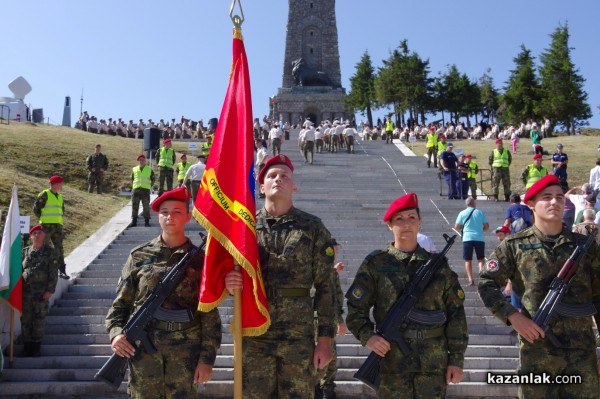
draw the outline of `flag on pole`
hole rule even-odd
[[[219,305],[228,295],[224,282],[225,275],[233,269],[235,262],[241,266],[244,277],[244,286],[242,290],[242,318],[241,322],[243,335],[260,335],[268,329],[270,322],[267,300],[259,263],[258,248],[256,233],[256,220],[253,131],[250,83],[248,66],[241,29],[235,27],[233,42],[233,58],[228,87],[213,142],[194,207],[193,215],[209,234],[206,248],[203,275],[199,298],[199,310],[208,311]]]
[[[20,230],[20,218],[17,191],[17,186],[14,184],[8,212],[6,218],[0,251],[0,299],[4,300],[15,310],[20,313],[22,312],[22,240]]]

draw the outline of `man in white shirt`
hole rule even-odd
[[[600,191],[600,158],[597,158],[596,162],[596,166],[592,169],[591,168],[590,174],[589,183],[592,187],[593,193],[594,193],[596,197]]]
[[[199,188],[205,168],[205,164],[204,163],[206,159],[205,155],[200,154],[198,157],[198,161],[195,165],[190,166],[185,175],[181,186],[185,187],[188,180],[192,181],[191,182],[192,200],[193,198],[192,204],[194,204],[196,199]]]
[[[277,124],[273,124],[273,127],[270,129],[268,138],[269,138],[271,145],[273,156],[277,155],[281,153],[281,139],[283,135],[283,132],[281,128]]]
[[[355,136],[357,133],[355,129],[348,124],[346,124],[346,126],[344,130],[343,131],[344,136],[346,137],[347,145],[347,153],[351,153],[354,154],[354,140]]]

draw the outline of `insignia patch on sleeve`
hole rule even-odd
[[[487,261],[486,266],[486,271],[492,273],[498,272],[500,268],[500,264],[498,260],[499,259],[491,259]]]
[[[363,289],[359,287],[355,287],[352,291],[352,296],[357,299],[361,299],[364,294],[364,293]]]
[[[334,252],[335,254],[333,247],[330,246],[325,249],[325,254],[328,256],[334,256]]]
[[[464,301],[465,297],[465,294],[463,290],[462,289],[458,289],[456,292],[457,297],[462,301]]]

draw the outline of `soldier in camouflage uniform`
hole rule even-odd
[[[123,269],[117,288],[117,295],[106,318],[106,325],[110,335],[112,351],[118,355],[130,359],[129,390],[132,398],[144,399],[153,398],[196,398],[197,384],[207,382],[212,377],[212,369],[221,340],[221,322],[217,308],[205,314],[197,311],[199,286],[202,278],[203,255],[190,265],[183,280],[163,302],[162,308],[191,316],[189,322],[179,322],[155,318],[146,328],[149,337],[157,352],[150,354],[129,344],[122,331],[128,320],[149,296],[170,268],[195,247],[185,235],[184,228],[191,218],[189,211],[189,192],[183,187],[165,193],[152,203],[152,209],[158,213],[162,232],[160,236],[133,249]]]
[[[574,250],[577,244],[585,241],[585,237],[563,227],[564,195],[557,177],[549,175],[536,182],[526,193],[524,201],[532,210],[535,217],[533,226],[507,237],[491,255],[480,277],[479,293],[484,303],[499,319],[512,326],[519,335],[520,363],[517,372],[525,375],[547,373],[553,378],[557,375],[581,376],[583,383],[575,385],[549,384],[523,384],[519,386],[519,398],[599,398],[600,387],[597,373],[600,368],[596,355],[596,345],[591,316],[557,316],[550,324],[550,329],[562,345],[559,349],[551,343],[542,329],[531,320],[546,296],[550,284]],[[579,265],[569,288],[562,300],[566,304],[579,306],[592,304],[600,310],[600,249],[594,243]],[[508,278],[512,283],[512,289],[522,301],[523,307],[519,313],[503,296],[500,290]],[[600,326],[600,317],[595,313],[596,324]]]
[[[92,193],[95,186],[98,194],[102,194],[102,185],[104,173],[108,168],[108,160],[106,156],[101,152],[101,145],[96,143],[95,149],[95,153],[88,156],[86,163],[88,171],[88,192]]]
[[[64,180],[62,176],[54,175],[49,178],[50,184],[50,188],[44,190],[39,193],[33,207],[33,212],[38,218],[45,231],[45,240],[47,244],[51,243],[57,253],[59,260],[59,276],[66,280],[71,279],[66,273],[66,265],[64,261],[63,238],[64,197],[59,193],[62,189]]]
[[[318,381],[316,385],[315,395],[315,399],[336,399],[335,388],[335,379],[337,372],[337,346],[334,338],[332,350],[333,355],[331,361],[324,370],[318,372]],[[343,301],[344,295],[340,283],[339,274],[345,267],[342,262],[337,262],[334,266],[335,271],[334,276],[334,285],[336,294],[335,299],[335,324],[337,327],[337,335],[344,336],[347,331],[347,327],[343,318]],[[338,254],[338,244],[336,240],[332,239],[335,257],[336,259]]]
[[[265,193],[265,207],[258,212],[256,227],[263,278],[268,300],[271,324],[268,330],[261,336],[243,338],[243,384],[244,398],[269,399],[277,398],[294,399],[312,399],[315,392],[316,370],[324,368],[332,360],[331,346],[334,333],[335,308],[335,294],[333,284],[333,265],[334,253],[330,234],[319,218],[293,207],[292,197],[297,188],[294,183],[292,163],[287,156],[280,154],[269,159],[259,173],[260,192]],[[244,285],[241,272],[232,271],[225,278],[226,287],[231,291]],[[313,320],[315,310],[317,314],[317,342],[316,346]],[[310,290],[313,285],[316,291],[314,297],[310,298]]]
[[[36,357],[40,356],[40,349],[44,331],[45,321],[49,306],[48,302],[55,290],[58,275],[59,259],[54,249],[44,242],[45,238],[45,231],[41,224],[30,228],[30,236],[33,244],[23,250],[23,276],[22,296],[23,306],[21,318],[22,336],[24,347],[23,356],[31,356]]]
[[[383,321],[419,267],[426,263],[433,256],[418,245],[417,236],[421,223],[417,197],[413,192],[394,200],[383,218],[394,235],[394,242],[383,250],[376,250],[368,255],[359,268],[354,281],[346,294],[348,309],[346,321],[348,328],[360,342],[383,358],[380,374],[381,380],[377,392],[378,398],[444,398],[448,383],[460,383],[463,373],[464,354],[469,340],[463,303],[464,294],[457,277],[446,262],[436,270],[432,280],[414,306],[433,320],[425,324],[410,320],[403,324],[402,333],[406,343],[413,352],[405,356],[397,344],[389,342],[375,332],[375,327]],[[369,316],[373,308],[374,325]]]

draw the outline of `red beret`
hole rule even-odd
[[[551,174],[552,175],[547,175],[543,177],[531,186],[527,191],[523,199],[525,203],[530,200],[534,197],[540,192],[547,187],[551,186],[556,185],[560,186],[560,181],[555,175]]]
[[[170,143],[171,141],[171,139],[169,138],[165,138],[167,139],[164,139],[163,143],[166,144]]]
[[[64,180],[62,176],[56,175],[54,175],[50,177],[49,181],[51,184],[62,183]]]
[[[187,158],[187,155],[186,154],[182,154],[180,158],[183,159],[183,158]]]
[[[472,155],[470,154],[465,154],[465,156],[463,157],[468,158],[472,158]]]
[[[383,218],[383,221],[388,222],[392,218],[394,214],[400,211],[406,210],[413,209],[418,207],[418,198],[416,194],[412,192],[398,198],[391,203]]]
[[[141,154],[137,156],[136,160],[139,161],[141,157],[142,158],[146,158],[144,154]]]
[[[440,134],[439,137],[441,139],[445,139],[446,138],[444,134]]]
[[[502,143],[502,139],[499,138],[495,140],[495,144]]]
[[[161,203],[167,200],[174,200],[179,201],[186,202],[190,200],[191,196],[189,192],[185,186],[184,186],[163,193],[160,197],[156,198],[151,204],[151,209],[155,212],[159,212]]]
[[[40,224],[39,224],[30,228],[29,234],[31,235],[33,232],[38,230],[44,232],[46,232],[45,231],[44,227]]]
[[[511,232],[509,227],[505,226],[499,226],[495,231],[496,233],[501,232],[508,234],[512,233]]]
[[[534,160],[539,159],[541,159],[543,157],[542,154],[538,154],[540,153],[536,154],[535,154],[532,159]]]
[[[268,159],[264,166],[260,171],[258,176],[258,180],[259,184],[264,184],[264,176],[269,168],[272,166],[279,164],[287,166],[293,173],[294,168],[290,159],[286,155],[280,154]]]

